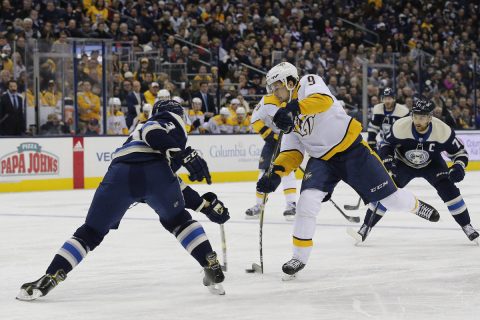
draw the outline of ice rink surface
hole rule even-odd
[[[265,275],[246,274],[244,269],[259,261],[258,244],[258,221],[244,220],[244,211],[254,203],[254,183],[241,183],[202,185],[194,187],[200,191],[214,190],[229,208],[232,218],[225,226],[228,252],[228,270],[224,284],[226,296],[212,296],[201,283],[201,269],[170,234],[163,229],[154,213],[145,205],[139,205],[128,211],[118,230],[111,232],[97,249],[90,253],[82,263],[68,275],[67,279],[45,297],[33,302],[21,302],[14,299],[22,283],[38,279],[44,272],[57,250],[83,222],[95,190],[0,194],[0,320],[67,319],[137,319],[290,319],[295,320],[320,319],[480,319],[480,248],[468,240],[431,187],[424,180],[415,180],[407,187],[440,210],[441,222],[431,223],[408,213],[389,212],[373,231],[365,243],[357,247],[345,230],[350,225],[329,202],[324,204],[318,217],[313,251],[309,263],[295,281],[281,282],[281,265],[291,257],[291,223],[284,221],[282,214],[284,203],[283,195],[277,192],[270,197],[265,214],[264,239]],[[469,172],[460,187],[469,209],[474,227],[480,227],[480,173]],[[219,227],[195,212],[194,217],[201,221],[222,261]],[[332,198],[340,205],[357,203],[357,196],[347,185],[339,184]],[[365,206],[347,214],[364,216]]]

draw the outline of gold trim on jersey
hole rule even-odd
[[[299,167],[303,160],[303,155],[300,151],[295,149],[285,150],[280,153],[274,161],[274,165],[282,166],[286,170],[282,171],[274,171],[282,177],[286,176]]]
[[[276,96],[272,94],[269,94],[264,96],[263,103],[264,105],[269,104],[275,105],[276,106],[280,108],[280,107],[284,107],[286,104],[287,103],[282,103]]]
[[[353,144],[353,142],[357,139],[360,134],[362,130],[362,126],[360,122],[352,118],[350,121],[344,136],[342,140],[336,145],[323,155],[320,159],[324,160],[328,160],[338,153],[344,151]]]
[[[272,131],[269,127],[265,125],[265,124],[262,120],[258,119],[260,120],[255,121],[252,125],[253,130],[257,133],[261,135],[262,139],[265,139]]]
[[[367,141],[366,141],[362,139],[361,144],[366,147],[373,156],[378,160],[385,170],[385,171],[389,172],[388,171],[384,165],[382,160],[379,156],[370,146]],[[389,175],[390,179],[394,186],[398,188],[394,180],[392,179],[390,173]]]
[[[297,238],[294,236],[292,237],[293,241],[293,245],[299,247],[311,247],[313,246],[313,242],[312,239],[303,239]]]
[[[286,188],[288,189],[284,189],[283,191],[285,195],[290,194],[296,194],[296,188]]]
[[[325,94],[316,93],[310,95],[299,102],[300,113],[304,115],[312,115],[326,111],[333,105],[334,101],[330,96]]]

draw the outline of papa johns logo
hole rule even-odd
[[[416,150],[410,150],[405,153],[405,157],[408,161],[412,163],[412,164],[419,165],[426,163],[429,159],[429,155],[428,151],[415,149]]]
[[[1,156],[0,161],[0,176],[16,176],[39,175],[59,175],[59,157],[47,151],[42,150],[42,147],[37,143],[29,142],[27,143],[23,143],[18,146],[16,151]]]

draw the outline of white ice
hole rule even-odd
[[[229,206],[232,218],[226,225],[228,268],[224,285],[226,296],[212,296],[203,285],[201,269],[169,233],[163,229],[154,213],[146,205],[139,205],[128,211],[118,230],[111,232],[97,249],[90,253],[82,263],[68,275],[67,279],[45,297],[33,302],[23,302],[15,300],[21,284],[38,279],[43,273],[58,249],[82,223],[95,190],[0,194],[0,320],[67,319],[174,319],[290,319],[294,320],[319,319],[480,319],[480,249],[468,240],[431,187],[424,180],[414,180],[408,188],[440,210],[441,222],[431,223],[408,213],[389,212],[360,247],[355,247],[351,238],[345,232],[350,225],[329,202],[324,204],[318,217],[313,251],[309,263],[294,282],[281,282],[281,265],[291,257],[291,240],[292,224],[283,220],[284,199],[279,191],[271,196],[265,212],[264,241],[265,274],[247,274],[244,269],[259,261],[258,244],[258,221],[244,220],[244,211],[254,203],[254,183],[240,183],[201,185],[194,187],[200,191],[213,190]],[[468,206],[474,226],[480,227],[480,173],[470,173],[459,185]],[[194,217],[202,222],[213,245],[222,260],[219,227],[195,212]],[[347,185],[339,184],[332,198],[340,205],[357,203],[357,196]],[[363,217],[365,207],[346,213]]]

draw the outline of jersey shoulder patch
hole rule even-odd
[[[439,119],[434,117],[432,119],[432,132],[429,138],[427,139],[430,141],[437,141],[441,143],[445,143],[450,137],[452,133],[452,131],[451,127]]]
[[[401,118],[407,116],[410,112],[410,110],[405,105],[401,104],[396,104],[393,114],[393,115]]]
[[[373,112],[374,116],[376,114],[382,114],[383,116],[384,112],[384,107],[383,103],[379,103],[381,104],[376,104],[373,108]]]
[[[394,137],[398,139],[414,139],[412,132],[412,119],[409,117],[404,117],[394,122],[392,126],[391,131]]]

